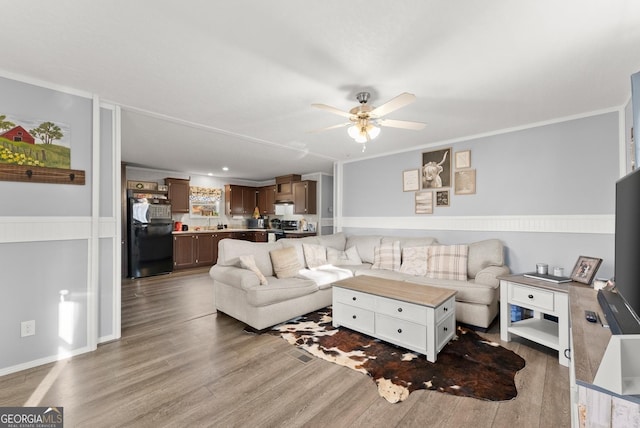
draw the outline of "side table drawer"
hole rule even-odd
[[[333,306],[333,326],[339,325],[354,329],[363,333],[371,335],[375,335],[375,319],[374,312],[369,310],[341,303],[335,303]]]
[[[528,306],[532,305],[543,310],[554,311],[554,292],[531,287],[509,283],[510,301],[514,303],[521,303]]]
[[[456,321],[455,314],[450,313],[448,318],[446,318],[439,323],[436,328],[436,353],[440,352],[441,349],[446,345],[456,332]]]
[[[443,319],[454,312],[455,306],[455,297],[452,297],[439,306],[435,308],[435,319],[436,323]]]
[[[376,332],[376,336],[379,338],[395,344],[421,353],[426,354],[427,338],[427,330],[426,326],[420,325],[412,322],[381,314],[375,314]]]
[[[382,297],[377,297],[376,302],[377,302],[376,311],[378,313],[384,314],[395,318],[407,320],[422,325],[427,325],[427,307],[419,305]]]
[[[375,296],[369,294],[351,290],[338,287],[333,287],[333,303],[340,302],[352,306],[373,310],[375,307]]]

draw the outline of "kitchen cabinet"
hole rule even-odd
[[[275,214],[275,205],[276,185],[262,187],[258,189],[258,206],[261,215]]]
[[[249,241],[254,242],[267,242],[267,231],[239,231],[233,233],[233,239],[237,239]]]
[[[300,182],[302,176],[298,175],[292,174],[291,175],[276,177],[276,186],[275,201],[282,203],[289,203],[293,201],[293,187],[296,182]]]
[[[225,207],[226,215],[248,215],[252,214],[256,206],[256,188],[236,185],[225,185]]]
[[[188,233],[186,234],[174,234],[174,269],[180,269],[204,266],[211,266],[217,261],[218,247],[218,242],[225,236],[220,233]]]
[[[189,213],[189,193],[190,191],[189,180],[185,179],[171,178],[165,178],[165,183],[168,187],[168,197],[171,202],[171,208],[173,213]]]
[[[294,206],[293,210],[294,214],[317,214],[317,203],[316,199],[317,195],[316,186],[316,181],[305,180],[307,181],[302,181],[293,183],[293,202]]]

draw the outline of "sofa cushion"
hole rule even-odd
[[[385,242],[374,248],[374,260],[372,269],[382,269],[396,271],[400,270],[401,262],[401,258],[400,245],[399,241],[395,241],[391,242]]]
[[[317,292],[318,286],[314,281],[297,276],[289,278],[280,278],[272,277],[268,278],[268,285],[258,286],[251,288],[247,290],[247,302],[252,306],[265,306],[276,303],[289,300]]]
[[[408,282],[450,289],[458,291],[455,297],[456,301],[470,303],[485,305],[489,305],[498,300],[499,288],[482,284],[478,284],[473,280],[463,281],[440,279],[434,279],[423,277],[412,276],[403,278]]]
[[[346,247],[346,236],[343,232],[327,235],[322,235],[317,237],[318,243],[323,246],[327,248],[333,248],[339,250],[344,250]]]
[[[469,245],[468,258],[468,277],[475,278],[478,272],[489,266],[500,266],[504,265],[504,255],[503,246],[500,240],[496,239],[490,239],[473,243]]]
[[[359,265],[363,263],[359,255],[356,246],[347,249],[343,251],[329,247],[327,247],[327,260],[329,264],[336,266],[346,266]]]
[[[427,277],[434,279],[450,279],[464,281],[467,279],[467,271],[468,245],[436,245],[428,247],[427,258],[428,269],[427,270]]]
[[[312,243],[314,242],[305,241],[304,238],[284,238],[286,239],[281,239],[277,242],[281,244],[283,248],[295,248],[298,260],[303,267],[307,265],[306,264],[303,248],[303,243]]]
[[[303,243],[302,246],[306,264],[306,267],[313,268],[327,264],[327,250],[324,246],[320,245],[311,244]]]
[[[270,252],[271,259],[276,277],[280,279],[294,277],[303,268],[298,259],[296,249],[292,247],[277,249]]]
[[[427,256],[428,246],[418,246],[416,247],[406,247],[402,249],[402,263],[400,268],[400,272],[412,275],[426,276],[427,272]]]
[[[261,285],[267,285],[268,281],[262,272],[257,268],[253,254],[248,254],[250,255],[245,255],[239,256],[240,264],[241,268],[247,269],[255,273],[259,280]]]
[[[244,255],[253,254],[256,265],[261,272],[266,276],[274,276],[270,255],[270,251],[282,248],[282,244],[278,241],[274,243],[251,242],[247,241],[226,238],[219,241],[219,251],[217,264],[224,266],[239,266],[239,256]]]
[[[437,239],[433,237],[403,237],[383,236],[380,243],[399,241],[401,249],[411,247],[429,246],[437,244]]]
[[[364,263],[374,263],[374,248],[380,245],[382,236],[369,235],[365,235],[361,236],[357,235],[352,235],[347,237],[346,246],[345,248],[356,247],[359,255]]]

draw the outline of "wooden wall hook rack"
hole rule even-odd
[[[79,170],[64,169],[28,166],[0,164],[0,181],[9,181],[30,182],[60,184],[64,184],[85,185],[85,170]]]

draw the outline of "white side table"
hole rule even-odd
[[[564,366],[569,366],[569,324],[568,285],[573,283],[556,284],[551,282],[529,278],[519,275],[500,277],[500,328],[501,340],[509,342],[513,334],[548,347],[557,350],[559,355],[559,363]],[[533,318],[511,322],[511,305],[531,309],[534,313]],[[544,318],[544,313],[558,318],[558,323]]]

